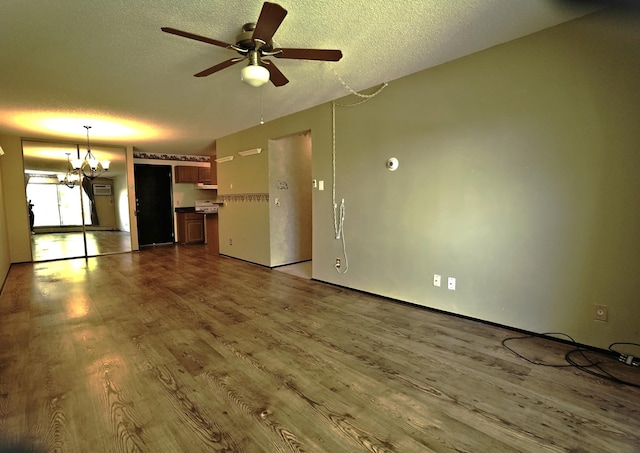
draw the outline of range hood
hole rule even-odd
[[[198,189],[212,189],[217,190],[218,188],[218,186],[216,185],[200,183],[197,184]]]

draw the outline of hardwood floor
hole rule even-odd
[[[640,452],[640,389],[604,381],[572,368],[550,368],[529,364],[502,347],[500,341],[514,332],[305,279],[232,259],[203,253],[204,246],[174,247],[149,247],[140,252],[52,262],[13,265],[0,298],[0,433],[6,445],[21,445],[28,451],[67,452],[537,452]],[[538,338],[516,344],[528,355],[547,362],[559,361],[570,346]]]

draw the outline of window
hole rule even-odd
[[[82,225],[82,209],[80,203],[80,186],[75,186],[70,188],[62,184],[52,183],[50,178],[46,178],[31,176],[26,188],[27,198],[33,206],[34,218],[34,227]],[[90,202],[86,194],[82,190],[82,197],[85,210],[84,214],[85,224],[90,226],[91,222]]]

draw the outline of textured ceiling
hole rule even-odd
[[[0,15],[0,134],[85,141],[85,124],[90,124],[92,141],[134,146],[136,150],[149,153],[208,154],[207,146],[217,138],[258,124],[262,113],[265,122],[349,94],[339,78],[356,91],[365,89],[570,20],[593,11],[579,2],[552,0],[399,0],[379,3],[368,0],[280,0],[289,13],[273,38],[275,44],[282,47],[341,48],[344,58],[336,63],[280,59],[275,62],[291,82],[283,87],[252,88],[240,82],[241,63],[205,78],[195,78],[192,74],[237,55],[233,51],[160,32],[164,25],[232,43],[242,24],[257,20],[262,1],[196,0],[1,0]]]

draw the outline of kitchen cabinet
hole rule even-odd
[[[175,166],[175,183],[185,183],[198,184],[198,183],[210,185],[215,183],[211,166]]]
[[[178,237],[178,242],[181,244],[189,244],[202,243],[205,241],[204,222],[204,216],[202,213],[178,212],[177,215]]]
[[[198,169],[198,183],[207,184],[212,184],[212,175],[211,168],[210,166],[208,167],[197,167]]]
[[[191,183],[195,184],[199,182],[198,180],[199,176],[199,167],[193,166],[175,166],[175,183]]]

